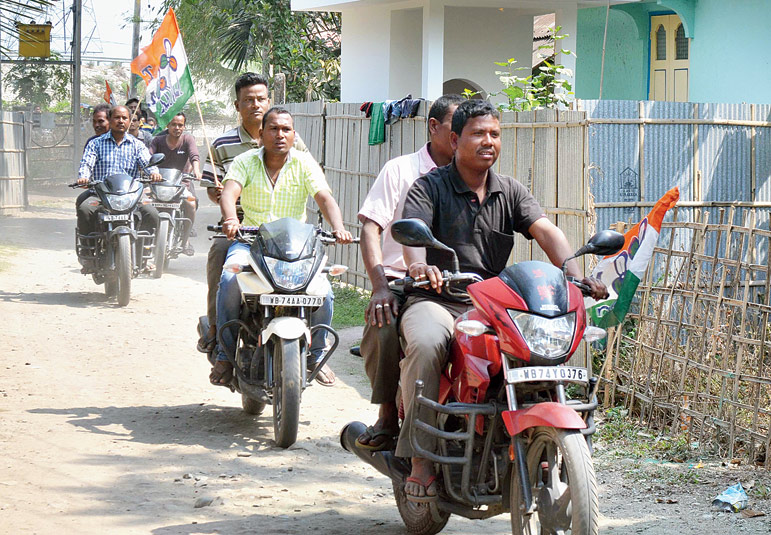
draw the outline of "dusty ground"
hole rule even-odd
[[[240,398],[226,390],[207,384],[208,363],[195,349],[195,321],[204,308],[206,232],[199,230],[216,216],[210,205],[200,209],[195,257],[177,259],[161,280],[141,279],[134,281],[131,304],[123,310],[103,297],[102,289],[80,273],[73,249],[74,214],[71,191],[55,188],[32,195],[33,207],[20,216],[0,218],[0,314],[6,356],[0,368],[0,527],[2,533],[158,534],[261,533],[404,534],[393,500],[389,481],[340,448],[338,430],[349,420],[374,421],[375,411],[368,401],[369,390],[361,361],[341,350],[331,361],[340,381],[334,388],[312,387],[303,396],[302,421],[298,443],[287,451],[273,447],[270,414],[251,418],[240,411]],[[597,459],[603,532],[621,534],[771,533],[770,517],[745,519],[740,515],[711,512],[710,500],[724,488],[739,481],[771,486],[769,472],[708,464],[703,468],[647,463],[616,457],[612,451],[599,449]],[[444,533],[510,534],[507,518],[471,522],[453,516]],[[771,500],[752,497],[751,507],[771,514]],[[357,328],[343,331],[343,349],[360,336]],[[214,499],[210,506],[194,508],[200,498]]]

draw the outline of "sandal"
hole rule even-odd
[[[328,366],[324,364],[324,366],[318,373],[315,378],[315,379],[320,385],[329,387],[333,386],[336,382],[336,376]]]
[[[228,361],[217,361],[213,367],[209,377],[211,384],[218,386],[230,387],[230,383],[233,377],[233,367]]]
[[[364,432],[357,438],[355,443],[357,448],[358,448],[373,452],[391,449],[395,442],[398,432],[388,429],[375,430],[374,426],[368,426]],[[371,443],[378,437],[383,437],[383,436],[387,437],[383,441],[376,444]],[[368,443],[365,444],[361,442],[362,438],[368,438]]]
[[[425,496],[418,496],[407,493],[405,488],[405,496],[408,501],[415,503],[432,503],[438,500],[437,488],[438,484],[436,475],[433,475],[424,482],[415,477],[407,477],[406,482],[414,483],[423,487],[425,491]],[[434,494],[429,494],[429,489],[434,488]]]

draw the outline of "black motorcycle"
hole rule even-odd
[[[184,202],[195,201],[195,198],[182,181],[186,179],[192,179],[192,175],[186,174],[177,169],[167,168],[160,168],[159,173],[163,178],[163,182],[155,182],[150,184],[152,204],[159,212],[160,222],[156,235],[156,239],[154,260],[155,266],[153,273],[154,278],[160,278],[168,266],[169,260],[177,258],[183,251],[183,244],[187,243],[192,225],[190,218],[184,217],[182,207]]]
[[[76,253],[87,274],[91,273],[96,284],[105,284],[105,294],[109,297],[117,296],[119,306],[125,306],[130,302],[131,280],[145,270],[154,253],[155,232],[139,230],[139,217],[138,208],[144,192],[144,184],[151,182],[147,179],[135,179],[128,174],[118,173],[105,177],[104,181],[93,181],[82,185],[75,183],[69,187],[92,188],[97,198],[87,198],[82,202],[99,202],[99,208],[96,213],[97,221],[94,231],[88,234],[80,234],[76,228]],[[165,157],[161,154],[156,154],[151,157],[147,167],[157,165]],[[140,168],[141,175],[147,176],[145,168]]]

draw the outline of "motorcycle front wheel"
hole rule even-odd
[[[127,306],[130,300],[132,271],[132,254],[131,239],[129,235],[123,234],[118,237],[116,252],[116,267],[118,279],[118,304],[122,307]]]
[[[526,460],[533,499],[537,506],[535,511],[528,520],[522,513],[520,507],[523,503],[519,473],[516,467],[512,470],[510,500],[512,533],[529,535],[559,533],[575,535],[598,535],[599,510],[597,486],[591,456],[585,439],[580,431],[556,429],[549,427],[536,427],[527,448]]]
[[[160,222],[156,235],[154,260],[155,264],[153,275],[154,278],[161,278],[162,275],[166,266],[167,246],[167,240],[169,232],[169,221],[163,218]]]
[[[274,384],[272,393],[274,433],[275,441],[279,447],[286,448],[292,445],[296,440],[299,422],[300,403],[304,378],[302,365],[300,339],[288,340],[276,338],[273,345],[273,378]]]

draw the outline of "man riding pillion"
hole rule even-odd
[[[461,271],[476,273],[486,279],[497,275],[505,267],[514,243],[513,233],[517,232],[529,239],[535,239],[554,265],[561,266],[565,259],[572,256],[573,250],[561,230],[547,219],[540,205],[525,187],[512,178],[496,174],[491,169],[499,155],[501,147],[499,113],[488,101],[470,100],[461,104],[453,116],[450,142],[456,154],[451,164],[437,169],[418,179],[408,192],[402,217],[421,219],[430,227],[436,239],[456,251]],[[408,297],[401,316],[400,332],[405,355],[400,374],[406,421],[412,420],[416,379],[424,382],[423,396],[433,400],[437,399],[441,371],[445,362],[456,318],[472,308],[469,302],[442,293],[442,269],[450,269],[450,260],[443,251],[405,248],[410,277],[430,282],[432,290],[416,290]],[[405,485],[406,498],[421,501],[438,493],[432,461],[414,456],[409,434],[414,431],[417,442],[428,451],[436,451],[436,442],[429,435],[404,425],[400,433],[396,450],[396,456],[411,458],[411,473]],[[602,283],[590,277],[583,278],[574,259],[567,264],[568,273],[589,286],[595,299],[607,298],[607,291]],[[430,409],[420,408],[419,418],[433,426],[437,416]]]
[[[362,226],[360,246],[366,270],[372,284],[372,296],[365,312],[365,323],[360,350],[365,362],[365,370],[372,386],[371,403],[380,405],[378,420],[357,439],[358,446],[371,450],[384,449],[392,445],[392,437],[398,435],[398,411],[396,403],[399,373],[399,342],[397,328],[397,317],[404,302],[404,291],[389,289],[388,281],[404,277],[407,273],[401,246],[391,237],[390,224],[400,218],[407,192],[416,179],[436,168],[450,163],[453,155],[449,134],[454,111],[465,99],[459,95],[444,95],[433,103],[428,114],[428,128],[430,141],[417,152],[395,158],[386,163],[374,183],[358,214]]]
[[[167,125],[167,134],[156,136],[150,143],[150,154],[160,153],[164,154],[164,159],[160,167],[180,170],[184,173],[193,173],[196,180],[201,180],[200,158],[195,141],[192,135],[185,133],[186,117],[183,112],[178,112]],[[195,200],[185,199],[182,205],[183,216],[191,221],[185,223],[187,227],[183,233],[182,253],[190,257],[195,253],[192,246],[188,241],[193,224],[194,224],[198,201],[192,181],[188,178],[183,178],[182,182]]]
[[[118,173],[123,173],[139,178],[140,169],[149,163],[150,153],[143,143],[127,133],[130,120],[130,111],[124,106],[114,106],[109,112],[109,131],[94,139],[87,144],[80,164],[77,183],[83,185],[93,181],[102,181],[107,176]],[[96,214],[100,206],[98,203],[91,203],[86,199],[95,194],[91,191],[90,195],[79,197],[80,202],[77,207],[78,231],[81,235],[92,233],[96,222]],[[140,203],[138,210],[141,216],[140,229],[152,232],[157,228],[160,216],[154,207]],[[155,166],[146,168],[152,181],[161,181],[162,179]],[[93,266],[84,266],[85,273]]]
[[[237,215],[236,202],[240,197],[244,225],[254,226],[288,216],[305,222],[305,205],[308,195],[313,196],[339,243],[352,243],[352,234],[344,229],[341,212],[331,193],[322,170],[311,156],[293,148],[295,134],[292,116],[287,110],[274,107],[267,111],[262,120],[262,148],[251,150],[235,158],[224,180],[220,204],[223,219],[222,230],[229,240],[234,239],[241,224]],[[218,331],[229,321],[238,318],[240,307],[240,292],[235,274],[226,269],[222,272],[217,295],[217,325]],[[221,330],[220,349],[210,377],[212,384],[226,387],[232,378],[233,368],[226,355],[235,353],[235,328]],[[236,241],[229,248],[224,265],[248,265],[249,246]],[[331,324],[334,297],[330,290],[324,302],[311,316],[311,325]],[[311,341],[309,366],[314,366],[321,360],[326,338],[322,331],[318,331]]]
[[[219,205],[222,188],[221,181],[227,173],[232,163],[236,157],[250,150],[260,148],[262,144],[260,137],[263,116],[270,107],[268,84],[267,78],[255,73],[248,72],[239,76],[234,85],[235,93],[234,105],[240,119],[240,125],[224,133],[213,141],[211,153],[207,156],[203,169],[203,179],[211,184],[207,189],[207,195],[212,202]],[[228,240],[213,240],[207,256],[207,316],[209,328],[201,333],[197,346],[199,351],[206,353],[212,349],[216,341],[216,296],[222,271],[229,245]],[[309,152],[296,132],[294,148],[302,152]],[[321,381],[328,375],[322,370],[316,378]],[[237,205],[239,219],[243,215]]]

